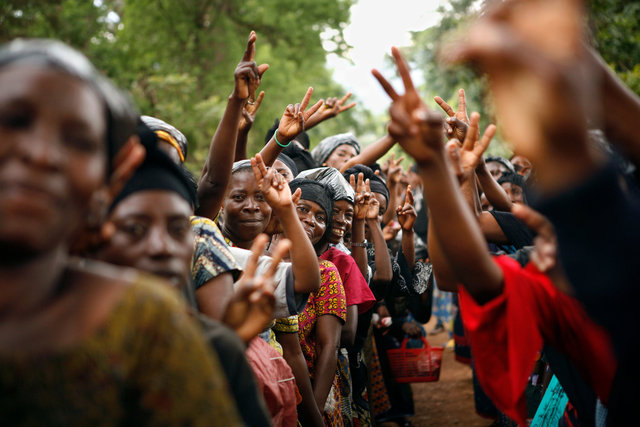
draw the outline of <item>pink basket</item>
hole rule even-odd
[[[423,348],[405,348],[409,338],[404,338],[400,348],[387,350],[387,353],[392,371],[398,383],[427,382],[438,381],[441,367],[443,347],[431,347],[425,337],[421,337],[424,344]]]

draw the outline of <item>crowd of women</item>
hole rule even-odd
[[[248,158],[247,137],[265,94],[258,89],[268,65],[254,63],[257,36],[253,31],[234,74],[235,84],[198,179],[185,169],[189,143],[176,124],[136,112],[129,99],[100,74],[82,54],[53,40],[15,40],[0,49],[0,420],[9,425],[182,425],[321,426],[408,425],[415,410],[410,386],[395,380],[387,351],[403,345],[422,347],[436,288],[457,294],[456,351],[473,366],[477,410],[504,425],[625,425],[635,420],[638,372],[633,363],[640,340],[633,327],[637,297],[638,186],[635,175],[640,146],[634,119],[640,116],[640,100],[617,79],[585,41],[581,3],[575,0],[494,2],[466,32],[441,50],[446,62],[471,62],[487,76],[501,133],[513,144],[514,158],[482,157],[497,129],[492,124],[481,133],[479,113],[469,115],[462,88],[457,111],[439,97],[434,98],[447,117],[429,108],[415,90],[407,63],[397,49],[391,49],[405,90],[401,96],[378,70],[372,72],[391,99],[389,133],[364,149],[350,132],[326,137],[312,148],[305,131],[354,107],[347,96],[311,102],[312,87],[297,104],[290,104],[266,134],[264,149]],[[397,143],[416,161],[406,172],[400,157],[377,163]],[[565,397],[552,415],[547,397],[560,394]]]

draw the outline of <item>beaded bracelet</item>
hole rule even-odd
[[[361,247],[366,248],[367,246],[367,240],[364,241],[360,243],[355,242],[351,242],[351,246],[354,247]]]

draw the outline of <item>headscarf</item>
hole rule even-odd
[[[248,169],[248,170],[252,170],[250,159],[246,159],[238,161],[237,161],[233,163],[231,173],[232,175],[245,170]]]
[[[510,161],[505,158],[498,156],[487,156],[485,159],[485,163],[492,162],[497,162],[501,164],[507,168],[509,173],[516,173],[515,169],[513,165]]]
[[[301,200],[308,200],[316,203],[325,211],[326,219],[326,227],[325,232],[320,240],[315,246],[318,247],[325,243],[329,237],[332,225],[333,202],[331,189],[325,185],[319,182],[303,178],[296,178],[289,183],[292,194],[299,188],[301,189]]]
[[[278,155],[277,160],[278,160],[285,164],[286,167],[289,168],[293,176],[294,177],[298,175],[298,169],[294,161],[287,155],[283,153],[282,153]]]
[[[39,39],[17,39],[0,47],[0,68],[15,63],[28,64],[55,69],[79,79],[89,85],[105,105],[107,130],[107,153],[110,164],[117,153],[131,135],[135,133],[137,117],[133,104],[129,98],[99,73],[87,58],[80,52],[57,40]]]
[[[353,204],[355,203],[355,192],[349,183],[337,169],[329,167],[323,167],[302,171],[296,178],[305,178],[320,182],[326,185],[332,189],[334,201],[345,200]]]
[[[195,183],[188,176],[186,170],[172,160],[156,146],[147,146],[145,143],[146,153],[143,163],[136,170],[131,179],[127,182],[122,190],[115,198],[110,209],[111,210],[119,203],[134,193],[139,191],[154,190],[161,190],[175,192],[188,202],[193,207],[195,207],[197,198]]]
[[[299,187],[301,190],[301,199],[313,201],[322,207],[327,217],[330,218],[333,211],[333,201],[331,189],[324,184],[317,181],[304,178],[296,178],[289,183],[292,195]],[[329,229],[329,224],[327,224],[327,228]]]
[[[387,186],[383,179],[374,173],[372,169],[366,166],[362,165],[356,165],[344,171],[344,177],[347,178],[351,175],[355,175],[357,179],[358,173],[363,173],[364,177],[364,180],[369,179],[371,191],[377,193],[382,194],[385,198],[388,204],[389,202],[390,194]]]
[[[311,151],[311,155],[316,163],[321,166],[338,147],[342,145],[349,145],[355,148],[357,154],[360,154],[360,144],[352,133],[344,133],[331,136],[324,139]]]
[[[176,150],[182,163],[186,160],[188,151],[188,142],[186,137],[175,127],[155,117],[143,115],[141,119],[151,130],[155,132],[159,139],[164,141],[173,146]]]

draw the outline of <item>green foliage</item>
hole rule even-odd
[[[590,8],[590,20],[595,46],[605,60],[611,67],[631,89],[640,95],[640,25],[640,0],[634,0],[621,1],[615,0],[591,0],[589,4]]]
[[[438,63],[437,53],[449,36],[460,30],[479,13],[484,2],[479,0],[452,0],[448,5],[439,9],[442,17],[438,25],[412,34],[412,45],[404,50],[412,66],[423,72],[425,82],[420,88],[427,99],[432,99],[434,95],[439,95],[455,108],[457,104],[457,89],[463,87],[466,92],[469,112],[476,110],[482,114],[481,127],[485,127],[494,120],[490,97],[483,77],[479,77],[469,67],[444,67]],[[596,48],[611,67],[631,89],[640,94],[640,14],[640,0],[590,0],[588,4],[590,25],[594,44]],[[488,150],[492,154],[508,156],[510,152],[508,145],[501,139],[499,131]]]
[[[289,0],[184,0],[180,2],[169,0],[5,0],[0,7],[0,41],[7,41],[17,37],[47,37],[60,39],[85,52],[97,66],[122,87],[130,91],[142,113],[156,116],[180,128],[190,141],[190,165],[194,171],[198,171],[207,152],[210,140],[221,117],[234,84],[234,69],[242,57],[250,30],[255,30],[258,35],[256,62],[270,64],[272,69],[265,74],[261,88],[266,94],[250,135],[249,153],[255,152],[262,146],[265,132],[282,113],[287,105],[300,102],[308,86],[315,87],[314,99],[344,95],[343,89],[333,81],[325,65],[326,52],[323,48],[320,34],[329,30],[337,55],[347,49],[341,32],[348,21],[352,0],[299,0],[293,5]],[[357,128],[357,122],[349,112],[322,126],[323,135],[335,129]],[[321,137],[313,132],[314,143]]]

